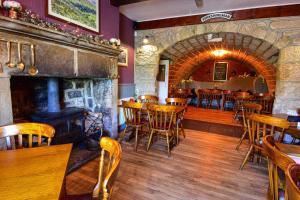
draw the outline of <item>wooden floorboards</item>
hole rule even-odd
[[[238,151],[234,150],[239,138],[190,130],[186,130],[187,135],[186,139],[182,139],[179,145],[173,148],[171,157],[168,158],[163,141],[158,145],[154,145],[147,153],[145,150],[146,137],[140,143],[138,152],[133,152],[133,142],[122,144],[123,154],[122,162],[117,181],[116,180],[113,200],[221,200],[261,200],[266,199],[268,180],[267,171],[266,167],[251,163],[246,166],[243,171],[238,170],[248,146],[245,142]],[[71,194],[91,192],[97,177],[98,168],[98,161],[97,159],[87,164],[67,177],[67,192]]]

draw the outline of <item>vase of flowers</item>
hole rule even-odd
[[[3,2],[3,7],[9,12],[8,15],[10,18],[17,19],[18,15],[18,12],[21,11],[22,7],[20,3],[15,1],[7,0]]]
[[[112,38],[109,40],[110,45],[114,48],[119,48],[121,44],[121,43],[120,39]]]

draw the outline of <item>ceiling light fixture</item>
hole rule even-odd
[[[219,57],[221,57],[225,55],[226,54],[228,54],[228,51],[226,50],[221,49],[219,50],[215,50],[211,52],[214,56]]]

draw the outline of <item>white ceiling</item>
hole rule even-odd
[[[251,8],[266,7],[280,5],[299,4],[300,0],[203,0],[203,7],[199,8],[196,7],[195,0],[150,0],[142,2],[121,6],[120,8],[120,12],[131,19],[138,22],[145,21],[175,17],[193,15],[210,13],[215,12],[227,11],[247,9]]]

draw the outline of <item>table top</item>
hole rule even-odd
[[[72,144],[66,144],[64,145],[55,145],[51,146],[21,149],[4,151],[0,151],[0,175],[1,179],[0,183],[1,199],[10,199],[19,200],[29,199],[33,200],[37,199],[50,200],[59,199],[63,184],[70,153],[72,148]]]
[[[299,154],[300,157],[300,146],[298,145],[287,144],[279,143],[275,143],[275,146],[281,151],[286,154]]]
[[[279,143],[275,143],[275,146],[282,152],[286,154],[291,158],[298,164],[300,164],[300,147],[299,145],[285,144]]]

